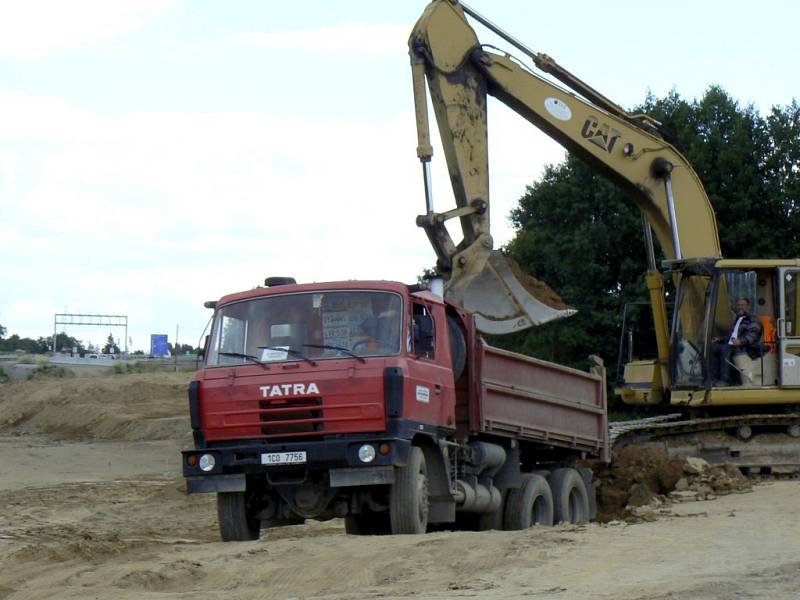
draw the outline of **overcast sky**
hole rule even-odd
[[[132,0],[0,0],[0,323],[12,333],[33,337],[51,334],[54,312],[128,314],[133,348],[148,349],[150,333],[173,333],[179,324],[181,341],[196,344],[210,314],[202,302],[257,285],[268,275],[292,275],[301,282],[349,279],[390,279],[410,282],[435,260],[424,233],[413,224],[424,203],[415,132],[406,39],[425,1],[404,1]],[[648,90],[662,96],[673,87],[686,98],[700,96],[710,83],[719,83],[743,104],[754,103],[762,112],[800,97],[799,4],[787,0],[757,3],[738,1],[647,3],[635,1],[590,2],[563,0],[557,3],[474,0],[470,4],[534,49],[546,53],[623,106],[640,103]],[[545,164],[563,160],[562,149],[499,103],[489,105],[493,234],[499,246],[514,236],[506,218],[527,185],[540,176]],[[453,204],[442,155],[437,149],[433,160],[436,209],[447,210]],[[102,342],[111,329],[69,327],[66,332],[88,342]],[[477,27],[482,42],[496,40]]]

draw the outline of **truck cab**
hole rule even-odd
[[[274,524],[296,523],[305,518],[345,517],[354,499],[345,493],[339,501],[327,496],[331,489],[392,483],[393,466],[405,464],[413,439],[423,436],[432,443],[455,432],[455,381],[454,374],[443,299],[400,283],[378,281],[276,286],[229,295],[217,302],[202,366],[190,386],[190,412],[196,449],[184,452],[184,472],[189,492],[241,492],[268,487],[279,491],[266,500],[261,493],[260,516],[268,515]],[[464,370],[464,337],[459,344],[458,371]]]
[[[286,286],[256,290],[223,298],[217,306],[202,371],[198,375],[198,384],[203,390],[203,434],[207,443],[242,439],[259,440],[320,439],[334,434],[384,432],[390,417],[399,417],[430,426],[454,426],[454,384],[449,349],[433,324],[445,321],[443,300],[425,292],[411,294],[408,286],[384,282]]]

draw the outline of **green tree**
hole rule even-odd
[[[102,350],[102,354],[117,354],[120,352],[119,348],[115,342],[112,333],[109,333],[107,341]]]
[[[177,349],[177,354],[184,355],[188,352],[189,353],[195,353],[199,352],[199,349],[194,348],[191,344],[186,343],[182,344],[178,344]],[[176,350],[172,343],[168,343],[168,350],[173,357],[176,353]]]
[[[56,334],[56,342],[55,346],[52,343],[53,337],[49,336],[46,338],[40,338],[41,343],[48,349],[54,347],[55,351],[59,352],[63,350],[70,351],[74,348],[77,348],[79,352],[84,350],[84,346],[82,341],[66,334],[66,332],[61,332]]]
[[[643,277],[646,265],[640,213],[622,192],[576,158],[570,156],[561,164],[548,167],[541,179],[529,186],[510,217],[518,233],[505,249],[527,272],[546,282],[580,313],[570,318],[492,341],[499,345],[561,363],[585,369],[587,354],[598,353],[605,359],[612,381],[615,375],[621,312],[624,302],[648,300]],[[687,101],[674,92],[660,99],[650,96],[633,111],[648,113],[663,124],[662,132],[687,158],[703,182],[717,216],[723,255],[732,258],[800,257],[800,108],[795,101],[787,107],[774,107],[765,119],[752,106],[742,107],[721,88],[712,85],[700,100]]]
[[[542,180],[529,187],[511,217],[518,233],[506,250],[530,274],[547,283],[562,296],[567,303],[580,311],[575,316],[493,342],[545,359],[585,369],[587,355],[597,352],[606,359],[616,355],[618,311],[624,298],[637,297],[646,291],[641,275],[645,254],[641,239],[641,218],[615,186],[596,175],[573,156],[560,165],[548,167]]]
[[[38,341],[30,338],[21,338],[18,334],[13,334],[6,339],[0,341],[0,350],[8,352],[12,352],[18,350],[33,354],[46,352],[47,348],[40,345]]]
[[[716,214],[723,256],[731,258],[766,258],[800,256],[800,223],[790,221],[799,218],[793,200],[781,195],[780,191],[792,176],[792,164],[798,165],[798,108],[796,102],[786,108],[773,107],[770,119],[761,117],[753,106],[742,107],[721,88],[712,85],[701,99],[691,102],[682,99],[674,92],[663,99],[648,97],[643,106],[636,109],[646,112],[662,122],[665,135],[687,158],[701,180]],[[780,225],[781,236],[775,235],[775,226]]]

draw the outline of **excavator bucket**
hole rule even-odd
[[[492,251],[482,270],[475,275],[453,276],[445,285],[445,296],[451,301],[474,313],[477,327],[482,333],[500,335],[511,333],[573,315],[578,311],[566,306],[561,298],[548,286],[525,273],[515,261],[502,255],[499,251]]]

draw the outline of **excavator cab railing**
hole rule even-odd
[[[616,381],[618,385],[624,383],[624,371],[625,365],[641,358],[636,348],[646,348],[648,352],[652,352],[652,348],[655,344],[655,331],[650,310],[651,306],[649,301],[631,301],[624,304],[621,318],[617,360]],[[675,304],[667,301],[666,306],[670,314]]]

